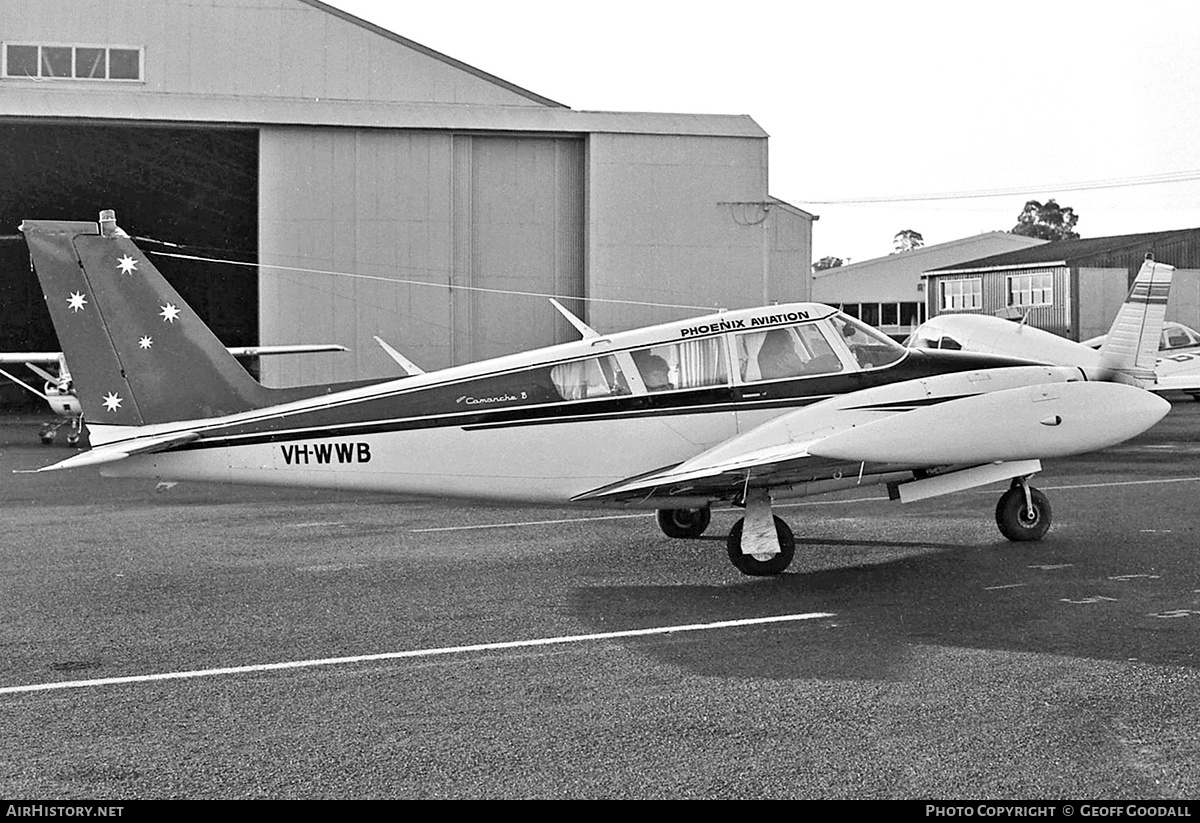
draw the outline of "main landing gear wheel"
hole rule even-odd
[[[696,509],[661,509],[657,511],[657,521],[660,528],[666,536],[673,538],[698,538],[706,531],[711,519],[711,510],[707,507]]]
[[[755,555],[742,553],[741,542],[744,520],[740,518],[730,531],[727,541],[727,548],[729,559],[738,570],[749,576],[771,576],[781,574],[790,564],[794,556],[795,548],[794,535],[787,523],[777,516],[773,516],[774,523],[780,546],[780,553],[768,555]]]
[[[1029,486],[1029,502],[1033,506],[1028,506],[1024,488],[1018,483],[1014,483],[1011,488],[1002,495],[996,507],[996,521],[1000,531],[1008,540],[1016,542],[1035,541],[1042,539],[1050,527],[1052,518],[1051,508],[1048,498],[1039,490]]]

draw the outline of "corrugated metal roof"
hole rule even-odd
[[[963,254],[971,253],[971,246],[991,243],[994,249],[997,241],[1021,248],[1045,245],[1046,241],[998,231],[993,231],[915,249],[823,270],[812,275],[817,279],[834,275],[843,276],[860,274],[876,268],[893,268],[899,265],[910,270],[923,271],[923,264],[928,266],[927,257],[944,257],[946,253],[952,253],[958,249],[964,249]],[[977,249],[976,254],[987,249]],[[1005,255],[1016,252],[1004,252]]]
[[[41,83],[29,86],[7,85],[0,97],[0,117],[141,123],[150,122],[180,124],[290,125],[493,131],[689,135],[766,138],[768,134],[748,115],[599,112],[578,111],[564,108],[431,103],[408,103],[163,93],[129,90],[50,88]]]
[[[951,273],[968,273],[1007,268],[1055,265],[1075,266],[1088,263],[1090,259],[1120,250],[1160,242],[1200,231],[1194,228],[1158,232],[1058,241],[928,271],[926,275],[937,275]]]

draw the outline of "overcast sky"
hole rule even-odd
[[[831,254],[852,262],[887,255],[898,230],[916,229],[929,246],[990,230],[1011,230],[1026,200],[1054,198],[1080,215],[1077,230],[1085,237],[1200,226],[1200,3],[1164,0],[1029,3],[835,0],[759,0],[749,3],[608,0],[593,4],[517,0],[418,2],[399,0],[332,0],[332,5],[576,110],[748,114],[770,135],[770,194],[820,216],[814,227],[814,260]],[[999,191],[1003,196],[857,204],[830,202]],[[1185,180],[1142,184],[1148,177]],[[1099,182],[1117,184],[1103,188],[1081,188]]]

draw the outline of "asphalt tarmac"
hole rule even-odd
[[[33,418],[0,422],[0,796],[49,799],[220,798],[694,798],[1183,799],[1200,797],[1200,405],[1180,399],[1156,429],[1118,448],[1076,459],[1049,461],[1035,484],[1051,498],[1055,523],[1044,542],[1010,545],[996,530],[993,511],[1003,485],[903,506],[875,487],[780,508],[799,538],[796,560],[778,579],[743,578],[725,558],[724,536],[738,515],[723,509],[702,540],[670,540],[642,513],[509,509],[318,492],[183,484],[158,492],[153,482],[103,479],[95,470],[12,475],[62,459],[66,446],[40,446]]]

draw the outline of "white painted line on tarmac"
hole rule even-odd
[[[456,646],[365,655],[163,673],[4,687],[0,687],[0,695],[172,680],[296,669],[380,661],[439,656],[452,654],[545,646],[593,641],[720,629],[835,617],[832,613],[815,612],[743,619],[568,636]]]
[[[1165,478],[1145,480],[1124,481],[1084,484],[1075,484],[1055,486],[1041,486],[1042,490],[1065,490],[1099,488],[1145,485],[1190,482],[1200,481],[1200,476],[1191,476],[1193,477]]]

